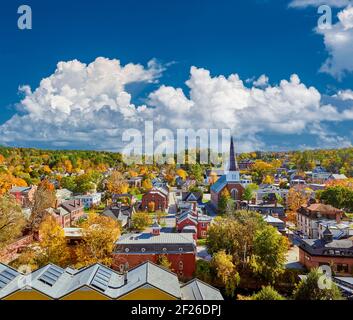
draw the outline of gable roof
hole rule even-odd
[[[181,291],[182,299],[185,300],[223,300],[223,298],[219,290],[209,285],[204,282],[197,279],[194,279],[182,286]]]

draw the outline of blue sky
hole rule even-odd
[[[6,0],[0,4],[0,143],[6,145],[57,148],[72,148],[119,149],[119,138],[122,128],[127,128],[149,117],[162,116],[157,127],[169,127],[173,130],[186,125],[182,119],[196,118],[191,124],[198,120],[197,113],[220,112],[221,99],[225,99],[227,119],[218,118],[208,124],[209,128],[230,126],[245,150],[258,149],[287,149],[349,146],[352,140],[353,100],[350,95],[353,88],[353,68],[347,57],[353,48],[351,28],[343,29],[336,14],[350,9],[348,0],[339,6],[332,6],[335,27],[332,32],[345,32],[349,41],[344,49],[324,40],[332,34],[321,34],[314,29],[317,25],[319,0],[296,0],[305,4],[300,7],[289,7],[290,1],[276,0],[251,0],[245,1],[223,0],[191,0],[67,1],[25,1],[33,10],[33,30],[21,30],[17,28],[17,9],[24,1]],[[49,77],[55,72],[58,63],[77,60],[84,64],[92,63],[98,57],[120,60],[121,66],[131,63],[144,66],[144,71],[131,77],[122,72],[124,80],[117,92],[111,92],[112,87],[108,84],[98,92],[87,109],[77,108],[61,109],[57,106],[62,100],[53,103],[52,97],[60,95],[57,88],[52,89],[50,98],[43,91],[33,95],[43,79]],[[114,99],[122,93],[129,95],[129,101],[98,108],[95,103],[101,100],[107,89],[107,96]],[[263,125],[266,121],[272,121],[266,113],[260,117],[259,123],[247,115],[248,111],[262,113],[267,104],[272,105],[270,111],[276,119],[273,124]],[[156,110],[154,115],[140,113],[127,116],[124,108],[136,108],[143,105]],[[240,90],[219,78],[222,74],[226,78],[236,73],[245,86]],[[172,101],[185,102],[185,114],[179,114],[170,126],[168,119],[173,116],[173,108],[179,108]],[[204,99],[217,100],[216,105],[209,108],[201,98],[193,98],[206,91]],[[252,84],[261,74],[269,78],[262,86]],[[297,89],[297,80],[290,81],[291,74],[296,74],[305,88]],[[330,56],[333,62],[329,70],[323,71],[322,67]],[[66,75],[70,87],[79,91],[82,83],[76,85]],[[297,114],[294,122],[290,115],[297,110],[307,118],[302,120]],[[282,80],[289,81],[290,94],[280,84]],[[283,90],[279,98],[269,88]],[[95,121],[86,113],[90,111],[102,121]],[[18,90],[22,85],[29,85],[32,91]],[[113,66],[102,63],[108,69],[116,76]],[[298,102],[293,93],[306,98]],[[206,90],[212,80],[212,93]],[[258,87],[259,93],[246,92]],[[281,114],[282,107],[288,109],[285,115]],[[205,116],[201,126],[208,126]],[[195,67],[194,74],[190,75],[190,67]],[[315,116],[315,110],[326,115]],[[250,130],[245,121],[253,123]],[[185,84],[191,78],[192,86]],[[176,91],[181,88],[183,97]],[[153,59],[152,67],[146,65]],[[209,76],[201,71],[210,71]],[[287,121],[290,128],[284,128]],[[117,128],[119,133],[111,134]],[[346,21],[352,17],[348,13]],[[65,85],[56,83],[61,88]]]

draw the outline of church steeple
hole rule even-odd
[[[234,145],[233,136],[231,137],[230,150],[229,168],[230,173],[231,172],[239,171],[238,164],[235,155],[234,149]]]

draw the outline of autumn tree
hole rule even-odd
[[[54,186],[47,180],[43,180],[39,185],[34,195],[34,199],[33,204],[32,211],[30,219],[30,228],[34,231],[38,231],[39,227],[43,220],[46,213],[46,209],[54,207],[56,200],[56,195]]]
[[[212,267],[215,271],[217,277],[220,281],[225,287],[226,293],[229,296],[234,296],[234,292],[240,281],[240,277],[233,262],[232,256],[228,254],[223,250],[213,255],[211,263]]]
[[[172,263],[171,263],[166,255],[162,254],[163,255],[159,255],[157,260],[157,264],[166,269],[172,270],[171,269]]]
[[[217,182],[218,178],[218,176],[216,172],[213,171],[210,173],[209,180],[210,185],[212,185]]]
[[[0,197],[0,250],[4,248],[8,244],[19,236],[20,236],[23,228],[26,222],[21,208],[14,197],[7,194]]]
[[[145,179],[144,181],[143,179],[142,186],[143,190],[146,192],[152,189],[153,185],[152,187],[152,183],[150,179]]]
[[[220,213],[225,213],[228,205],[229,201],[233,201],[232,200],[230,193],[227,188],[225,188],[221,191],[218,204],[218,209]]]
[[[114,249],[116,241],[120,235],[120,231],[119,224],[114,219],[96,214],[96,213],[91,212],[88,217],[89,218],[80,224],[82,230],[82,241],[77,246],[75,250],[76,260],[75,266],[79,268],[96,263],[101,263],[108,266],[112,265],[112,253]]]
[[[142,231],[150,225],[152,224],[152,219],[150,215],[148,213],[144,212],[136,212],[132,217],[132,226],[135,230],[140,231]]]
[[[288,214],[288,218],[290,222],[296,223],[296,213],[301,206],[306,205],[310,197],[310,191],[306,192],[306,190],[298,190],[294,188],[291,188],[288,193],[286,202],[289,210]]]
[[[153,212],[155,212],[155,202],[152,201],[148,203],[148,211],[152,213]]]
[[[108,179],[107,184],[107,189],[112,193],[120,194],[124,194],[127,193],[129,185],[128,184],[126,180],[123,176],[119,171],[114,171],[110,176]]]
[[[57,222],[53,216],[47,215],[43,221],[40,225],[39,232],[39,247],[40,249],[35,259],[39,268],[49,263],[52,263],[59,266],[64,267],[68,265],[70,257],[70,253],[67,244],[65,236],[64,230]]]
[[[275,167],[271,164],[261,160],[256,160],[254,164],[251,168],[251,172],[253,180],[254,181],[257,183],[261,183],[266,176],[275,173]]]
[[[188,175],[186,171],[182,169],[178,169],[176,172],[177,175],[185,181]]]

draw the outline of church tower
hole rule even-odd
[[[230,148],[229,168],[229,169],[226,175],[226,178],[227,182],[236,182],[240,181],[240,174],[238,164],[235,155],[234,147],[234,143],[233,136],[231,137]]]

